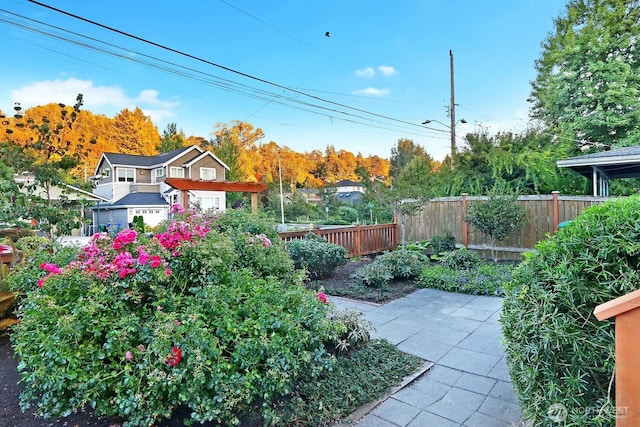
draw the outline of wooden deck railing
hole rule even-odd
[[[349,258],[354,257],[384,252],[395,249],[397,245],[397,228],[396,224],[384,224],[379,225],[343,227],[321,228],[317,229],[292,232],[285,232],[279,233],[282,240],[286,242],[302,238],[311,231],[316,234],[322,236],[330,243],[342,246],[347,250]]]
[[[640,375],[640,359],[638,355],[640,348],[640,330],[638,326],[640,319],[640,289],[597,306],[593,312],[599,321],[615,318],[615,401],[616,427],[635,427],[640,425]]]

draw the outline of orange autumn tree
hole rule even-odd
[[[145,115],[143,111],[137,106],[133,112],[127,109],[123,110],[113,118],[111,127],[104,136],[108,141],[109,145],[113,144],[118,153],[142,155],[153,155],[157,154],[156,148],[159,144],[161,138],[157,128],[152,122],[150,117]]]

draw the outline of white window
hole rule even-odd
[[[196,200],[202,210],[205,211],[211,209],[219,209],[220,207],[220,197],[197,197]]]
[[[200,168],[200,179],[203,180],[212,181],[216,179],[216,169],[214,168],[206,168],[202,167],[204,168]]]
[[[159,181],[158,178],[162,178],[164,175],[164,169],[162,168],[157,168],[152,171],[152,184],[155,184]]]
[[[135,173],[135,169],[119,168],[117,170],[117,178],[118,182],[134,182]]]
[[[105,169],[101,171],[101,175],[104,177],[109,177],[110,175],[111,170],[109,169]]]
[[[185,174],[185,172],[183,168],[179,167],[170,167],[169,174],[170,177],[179,178],[184,178]]]

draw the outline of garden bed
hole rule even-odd
[[[66,418],[54,419],[35,418],[32,411],[24,413],[19,408],[19,395],[23,389],[23,385],[19,383],[20,377],[16,369],[18,363],[14,356],[8,337],[5,335],[0,338],[0,386],[2,391],[0,395],[0,417],[3,421],[2,425],[17,427],[77,426],[114,427],[121,425],[123,419],[104,417],[95,417],[91,411],[75,413]],[[351,276],[357,269],[371,262],[371,258],[363,258],[353,261],[349,261],[345,266],[339,267],[331,278],[308,284],[313,287],[324,286],[327,293],[331,295],[340,295],[356,299],[379,302],[398,298],[411,292],[418,288],[411,282],[398,282],[398,286],[392,285],[381,295],[379,290],[375,289],[368,290],[357,286]],[[384,351],[393,351],[399,363],[389,365],[385,367],[368,367],[378,374],[382,374],[388,371],[390,378],[390,385],[385,385],[386,389],[370,391],[373,402],[380,398],[394,385],[398,384],[403,375],[409,375],[420,362],[394,349]],[[188,413],[178,413],[170,420],[165,421],[158,425],[166,427],[183,426],[183,418],[188,417]],[[241,427],[253,427],[262,425],[260,420],[244,419]],[[352,406],[346,411],[345,416],[354,411]],[[207,423],[203,426],[214,426],[214,423]],[[359,370],[366,370],[366,366]]]
[[[346,265],[338,268],[331,277],[309,283],[308,287],[318,290],[321,286],[326,293],[330,295],[377,303],[386,303],[412,293],[419,288],[414,280],[394,280],[382,289],[370,288],[357,283],[357,282],[350,277],[360,268],[374,261],[373,257],[364,257],[348,261]]]

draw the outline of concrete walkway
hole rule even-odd
[[[352,308],[364,312],[367,319],[373,322],[377,330],[373,338],[385,338],[394,344],[402,351],[432,362],[434,366],[412,383],[394,394],[358,422],[358,427],[394,427],[398,426],[425,427],[454,426],[482,427],[523,426],[517,399],[511,383],[501,341],[501,327],[498,321],[502,298],[452,293],[433,289],[422,289],[402,298],[381,306],[333,297],[329,298],[340,309]]]

